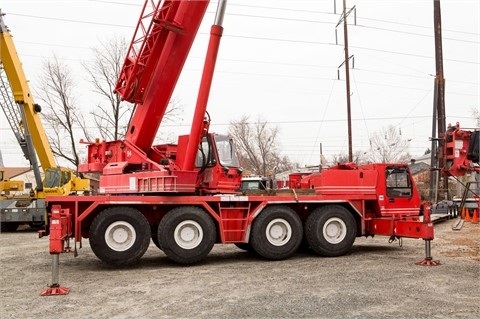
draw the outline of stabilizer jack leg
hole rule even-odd
[[[433,260],[432,256],[431,255],[431,240],[425,240],[425,259],[422,260],[422,261],[415,263],[416,265],[427,266],[436,266],[441,265],[440,261],[438,260]]]
[[[69,293],[70,289],[65,287],[61,287],[59,283],[59,254],[52,254],[52,285],[45,289],[39,294],[42,296],[61,295],[65,295]]]

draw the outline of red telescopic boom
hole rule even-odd
[[[196,156],[199,143],[206,132],[204,121],[211,86],[216,62],[220,44],[221,37],[223,33],[223,29],[222,25],[226,6],[226,0],[220,0],[218,4],[214,25],[211,26],[210,38],[206,57],[198,96],[194,115],[191,127],[190,137],[188,143],[182,169],[185,170],[192,170],[194,166]]]
[[[124,100],[137,104],[134,114],[130,122],[125,139],[144,151],[149,151],[169,103],[172,94],[209,3],[207,0],[193,1],[163,1],[163,5],[149,0],[145,4],[140,18],[115,90]]]

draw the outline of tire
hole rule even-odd
[[[253,220],[250,242],[254,250],[261,256],[267,259],[274,260],[286,259],[292,256],[297,250],[302,242],[303,232],[302,222],[297,214],[291,208],[284,206],[269,206]]]
[[[17,222],[0,222],[0,231],[3,232],[15,232],[18,228],[20,224]]]
[[[315,209],[307,219],[305,227],[305,234],[310,247],[318,254],[329,257],[334,257],[346,254],[352,247],[356,237],[356,221],[350,212],[344,207],[337,205],[329,205]]]
[[[90,246],[97,257],[107,264],[114,266],[124,266],[136,263],[144,254],[148,248],[150,241],[151,230],[147,219],[136,209],[129,207],[113,207],[104,210],[97,215],[90,226],[89,233]]]
[[[185,206],[171,209],[162,219],[158,227],[158,239],[160,246],[168,257],[175,262],[182,264],[190,264],[198,262],[205,259],[215,244],[216,236],[216,227],[214,222],[210,215],[200,208],[191,206]]]
[[[455,203],[452,208],[453,210],[452,214],[452,218],[457,218],[459,214],[459,210],[457,205]]]
[[[34,230],[38,230],[45,226],[45,223],[43,222],[30,222],[29,225],[30,228]]]

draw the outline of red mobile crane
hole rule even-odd
[[[69,292],[58,285],[58,265],[60,253],[77,251],[77,244],[81,247],[81,238],[88,238],[93,252],[103,262],[114,265],[127,265],[138,261],[149,247],[150,238],[170,259],[183,264],[195,263],[205,258],[215,243],[232,243],[241,248],[252,249],[265,258],[277,260],[291,257],[301,244],[305,235],[308,245],[319,254],[327,256],[340,256],[350,251],[356,237],[380,235],[388,236],[392,239],[404,237],[424,239],[428,244],[433,238],[433,225],[429,219],[429,209],[421,204],[419,195],[407,166],[402,164],[340,165],[309,176],[300,182],[298,188],[253,195],[240,194],[241,170],[231,138],[208,132],[209,119],[205,119],[207,102],[222,31],[222,23],[226,1],[219,1],[215,22],[211,29],[209,44],[190,135],[179,137],[177,145],[169,144],[151,146],[173,90],[207,7],[209,1],[158,1],[147,0],[143,10],[116,89],[123,99],[137,103],[126,137],[120,141],[88,143],[88,162],[78,167],[81,172],[101,172],[99,194],[86,196],[47,197],[49,224],[41,235],[50,235],[50,252],[53,256],[53,283],[43,294],[59,294]],[[432,264],[428,245],[425,263]],[[75,247],[69,246],[72,238]]]

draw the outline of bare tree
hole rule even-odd
[[[279,172],[288,170],[294,168],[287,156],[282,156],[278,150],[277,143],[279,132],[278,128],[274,127],[269,127],[268,123],[260,118],[254,123],[249,123],[249,117],[245,115],[237,121],[231,121],[229,131],[236,141],[239,152],[239,157],[243,167],[254,174],[266,176]]]
[[[472,108],[472,116],[476,119],[476,123],[477,127],[480,127],[480,110],[477,108],[478,109]]]
[[[408,141],[403,138],[394,126],[389,126],[388,128],[384,128],[379,132],[373,135],[373,136],[370,140],[370,149],[367,155],[368,159],[372,162],[380,162],[384,163],[393,162],[407,163],[410,161],[411,157],[408,151]]]
[[[127,51],[127,44],[124,38],[118,37],[113,37],[112,39],[101,42],[99,47],[93,49],[93,61],[81,63],[89,76],[89,81],[93,87],[93,91],[100,96],[102,100],[91,113],[96,128],[103,140],[116,140],[124,138],[128,124],[134,109],[134,105],[121,100],[120,96],[114,92],[115,85],[122,69]],[[169,104],[164,116],[164,122],[176,120],[181,110],[180,104],[173,100]]]
[[[39,96],[45,106],[43,115],[49,127],[47,133],[52,151],[56,156],[64,159],[77,167],[79,163],[79,152],[77,146],[79,139],[75,129],[81,128],[85,137],[89,134],[83,129],[85,126],[85,121],[76,103],[74,94],[75,86],[75,82],[68,67],[60,62],[55,55],[52,61],[44,61],[43,68],[39,90],[40,90]]]
[[[100,47],[92,49],[94,58],[90,63],[84,62],[82,64],[89,77],[89,81],[92,85],[93,91],[106,101],[108,101],[108,106],[104,103],[99,103],[91,113],[95,126],[104,140],[117,140],[124,137],[127,124],[133,107],[130,103],[122,102],[118,94],[114,93],[114,89],[127,51],[127,45],[124,38],[119,37],[115,37],[110,40],[101,42]]]
[[[353,162],[357,164],[357,165],[366,163],[367,162],[366,155],[367,153],[363,151],[355,151],[353,155]],[[333,155],[333,161],[332,161],[334,165],[347,163],[349,161],[349,157],[348,154],[344,153],[341,153]]]

